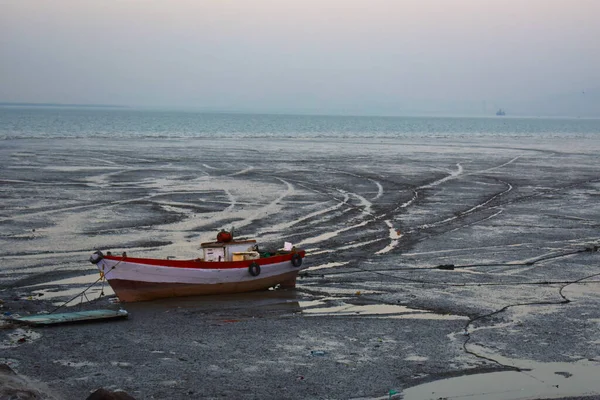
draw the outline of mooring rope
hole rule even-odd
[[[124,257],[120,260],[106,272],[104,270],[100,271],[100,277],[81,292],[74,296],[57,307],[48,314],[52,314],[64,307],[71,302],[80,296],[84,296],[86,292],[100,281],[102,281],[102,286],[101,293],[99,298],[104,295],[103,287],[104,288],[105,275],[109,272],[116,268],[125,258]],[[89,299],[88,302],[92,302]]]

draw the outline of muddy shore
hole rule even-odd
[[[219,229],[234,226],[239,237],[256,238],[268,248],[289,241],[307,250],[306,266],[295,290],[280,290],[231,296],[192,298],[123,304],[113,302],[109,287],[93,287],[82,305],[80,296],[61,311],[122,307],[130,313],[127,320],[33,328],[17,326],[5,320],[0,331],[1,361],[18,373],[43,383],[58,399],[83,399],[97,388],[122,389],[138,399],[238,398],[247,399],[401,399],[458,398],[506,399],[600,397],[596,376],[600,361],[599,252],[594,250],[600,243],[600,167],[597,142],[566,144],[561,140],[497,142],[486,139],[473,140],[339,142],[315,139],[299,143],[285,140],[227,141],[227,159],[207,140],[145,141],[143,148],[134,141],[120,140],[108,144],[85,139],[46,142],[6,140],[0,152],[2,187],[0,298],[3,313],[26,315],[52,310],[99,278],[87,259],[95,248],[156,257],[194,258],[200,242],[210,240]],[[485,380],[492,374],[499,388]]]

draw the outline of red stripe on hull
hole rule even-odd
[[[107,259],[117,261],[125,260],[131,263],[133,263],[178,268],[207,269],[216,269],[247,268],[251,263],[255,262],[261,265],[265,265],[283,262],[292,260],[293,253],[287,254],[279,255],[252,260],[240,261],[226,261],[220,262],[216,261],[212,262],[203,261],[199,259],[195,260],[172,260],[137,258],[109,255],[103,256]],[[305,256],[305,250],[301,250],[297,252],[303,259]]]
[[[220,294],[227,294],[248,292],[261,290],[265,290],[278,284],[282,284],[285,287],[294,287],[298,272],[297,270],[272,277],[258,278],[249,281],[212,284],[157,283],[115,279],[109,280],[109,284],[122,302],[129,302],[144,301],[162,298]]]

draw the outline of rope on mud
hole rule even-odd
[[[105,272],[100,270],[100,277],[81,292],[74,296],[70,299],[66,301],[48,313],[52,314],[64,307],[71,302],[77,298],[82,296],[82,303],[83,301],[83,296],[88,297],[84,295],[86,292],[100,281],[102,281],[102,285],[101,294],[99,298],[104,295],[103,287],[104,289]],[[115,265],[110,268],[108,272],[109,272],[116,268],[125,258],[125,257],[118,261]],[[88,303],[92,303],[91,302],[88,298]]]
[[[467,345],[471,338],[468,329],[474,322],[503,312],[512,307],[535,305],[554,305],[567,304],[571,302],[562,292],[568,285],[576,284],[580,282],[600,275],[600,273],[595,273],[570,282],[565,283],[559,290],[558,294],[562,297],[562,301],[547,301],[537,302],[519,303],[507,305],[495,311],[472,318],[467,322],[464,328],[467,337],[463,345],[463,350],[468,354],[470,354],[478,358],[493,362],[506,368],[512,369],[518,372],[525,372],[520,368],[502,363],[497,360],[484,356],[468,349]],[[528,374],[525,374],[535,379],[540,380]],[[599,280],[594,282],[600,282]]]
[[[416,284],[436,286],[464,287],[475,286],[516,286],[539,285],[547,285],[572,284],[572,281],[527,281],[505,282],[486,282],[476,283],[478,282],[462,283],[438,282],[415,279],[400,277],[388,274],[380,273],[380,272],[364,270],[363,272],[367,272],[383,276],[394,279],[401,280],[408,284]],[[592,280],[583,283],[600,283],[600,280]]]
[[[54,313],[58,310],[62,308],[72,301],[81,296],[85,296],[85,292],[88,290],[101,280],[104,278],[101,276],[94,282],[81,292],[54,309],[55,310],[50,311],[49,314],[53,314]]]
[[[474,282],[468,283],[460,283],[438,282],[414,279],[399,277],[397,276],[369,271],[364,271],[384,276],[390,278],[404,281],[407,284],[415,284],[437,286],[462,287],[479,286],[508,286],[506,287],[515,286],[542,285],[547,285],[572,284],[572,281],[523,281],[498,283],[492,282],[488,282],[478,283]],[[591,283],[600,283],[600,280],[591,280],[584,282],[584,284]]]
[[[526,282],[488,283],[458,283],[436,282],[400,277],[384,273],[379,271],[367,270],[357,267],[360,271],[384,276],[388,278],[396,279],[415,284],[425,284],[441,286],[505,286],[528,285],[551,285],[562,284],[558,292],[562,300],[560,301],[547,301],[523,303],[510,304],[492,312],[469,319],[464,328],[464,332],[467,337],[463,344],[463,349],[465,353],[472,355],[476,357],[499,365],[507,369],[513,370],[524,374],[534,379],[544,383],[521,368],[512,365],[508,365],[494,359],[475,352],[468,349],[467,345],[471,338],[468,329],[474,322],[503,312],[512,307],[532,305],[555,305],[566,304],[572,302],[562,292],[567,286],[581,282],[600,275],[600,273],[596,273],[571,281],[548,281]],[[439,265],[434,267],[420,268],[405,268],[385,270],[386,271],[419,271],[436,269],[445,270],[453,270],[456,268],[469,268],[487,266],[530,266],[542,261],[564,257],[585,252],[598,252],[598,245],[595,246],[573,251],[541,257],[532,261],[521,263],[468,264],[468,265],[456,266],[452,264]],[[584,282],[587,283],[600,283],[598,280]]]
[[[587,252],[597,252],[599,248],[598,246],[593,246],[591,247],[587,247],[583,249],[551,255],[543,257],[540,257],[537,259],[523,263],[501,263],[479,264],[473,264],[457,265],[451,264],[439,265],[434,268],[445,270],[443,269],[450,270],[457,268],[468,268],[481,267],[508,266],[531,266],[539,262],[548,260],[553,259],[565,257],[571,255]]]
[[[528,285],[549,285],[556,284],[569,283],[572,281],[558,281],[554,282],[550,281],[519,282],[499,283],[458,283],[438,282],[416,279],[401,277],[384,273],[383,272],[391,272],[404,271],[415,272],[439,269],[440,270],[454,270],[458,268],[492,267],[509,266],[531,266],[536,264],[536,263],[549,260],[587,252],[599,252],[599,246],[595,245],[583,249],[546,256],[530,261],[523,263],[509,263],[471,264],[460,265],[448,264],[444,264],[431,267],[408,267],[379,270],[369,270],[359,267],[355,267],[357,271],[379,275],[412,283],[424,284],[442,286],[505,286]],[[338,275],[352,273],[347,271],[339,271],[325,274],[316,274],[304,273],[300,277],[315,277],[327,275]]]

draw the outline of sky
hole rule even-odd
[[[222,111],[275,112],[372,115],[455,114],[486,115],[501,107],[514,114],[573,115],[600,115],[600,0],[169,0],[0,0],[0,102],[114,104],[143,107],[186,108]]]

